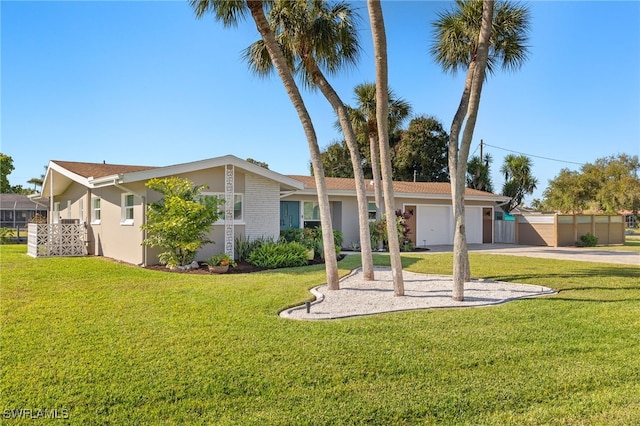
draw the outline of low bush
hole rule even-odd
[[[272,269],[289,267],[304,266],[308,264],[307,255],[307,248],[303,245],[297,242],[290,242],[278,243],[268,242],[263,244],[259,247],[252,251],[248,258],[248,262],[256,266]]]
[[[273,242],[273,239],[266,237],[261,237],[253,239],[250,239],[241,235],[240,237],[236,237],[234,242],[235,258],[238,261],[248,261],[250,255],[255,249],[268,242]]]
[[[576,242],[576,246],[579,247],[593,247],[597,246],[598,240],[598,238],[592,234],[588,233],[585,235],[580,236],[580,240]]]
[[[7,244],[11,242],[14,236],[14,230],[10,228],[0,228],[0,244]]]
[[[308,249],[313,249],[315,258],[324,258],[323,242],[322,237],[322,231],[320,227],[313,227],[315,228],[293,229],[289,229],[281,231],[280,240],[286,242],[297,242],[303,245]],[[335,249],[337,254],[340,252],[343,241],[343,235],[341,231],[333,229]]]

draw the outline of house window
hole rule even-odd
[[[100,224],[101,220],[101,199],[96,197],[97,198],[92,198],[91,215],[91,223],[94,224]]]
[[[83,201],[85,201],[81,198],[80,200],[79,198],[79,205],[78,203],[79,209],[79,219],[80,223],[84,223],[85,222],[84,213],[84,208]]]
[[[320,217],[320,211],[318,202],[314,201],[304,201],[303,204],[303,212],[304,228],[312,228],[317,226],[321,226]]]
[[[134,194],[122,194],[121,211],[121,225],[133,225],[134,221]]]
[[[375,221],[376,219],[376,211],[377,211],[375,202],[368,202],[368,219],[371,221]]]
[[[243,194],[237,192],[234,196],[234,222],[236,223],[243,222]],[[201,196],[204,197],[214,196],[221,200],[220,209],[221,215],[217,223],[218,224],[224,223],[224,193],[202,193]]]
[[[54,202],[53,215],[53,223],[55,224],[59,223],[60,215],[60,202]]]

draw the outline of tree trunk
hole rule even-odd
[[[330,290],[339,290],[339,280],[335,247],[330,209],[320,152],[314,127],[298,88],[288,67],[281,49],[276,40],[264,13],[262,2],[249,0],[247,4],[272,61],[299,116],[308,142],[318,195],[318,199],[320,211],[327,285]]]
[[[381,5],[379,0],[368,0],[367,3],[369,12],[375,56],[376,70],[376,116],[380,149],[381,167],[389,247],[394,287],[394,296],[404,296],[404,286],[401,259],[394,212],[395,211],[390,150],[388,136],[388,114],[389,110],[388,91],[387,48],[384,23]]]
[[[363,277],[367,281],[374,280],[374,272],[368,214],[368,204],[361,158],[355,133],[349,116],[346,108],[336,92],[326,79],[315,61],[309,61],[306,65],[311,72],[315,83],[332,106],[338,116],[345,138],[350,153],[352,166],[354,174],[358,207],[358,214]]]
[[[372,172],[372,181],[374,189],[374,198],[376,209],[376,222],[380,221],[383,217],[385,211],[383,202],[384,202],[382,186],[382,181],[380,167],[379,142],[377,135],[378,131],[377,126],[369,126],[373,121],[372,119],[366,126],[374,129],[369,131],[369,136],[370,152]],[[379,238],[377,242],[377,249],[382,252],[384,245],[383,239]]]
[[[483,0],[483,7],[482,24],[480,32],[478,49],[474,60],[470,63],[465,82],[465,86],[460,104],[453,121],[450,137],[449,154],[449,162],[452,192],[452,202],[454,213],[454,258],[452,299],[458,301],[464,300],[464,281],[470,281],[470,268],[465,229],[464,195],[466,175],[466,166],[478,112],[482,86],[484,81],[488,55],[488,50],[493,18],[493,0]],[[459,150],[458,145],[459,134],[465,120],[464,130]]]

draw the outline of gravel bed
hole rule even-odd
[[[465,284],[464,301],[458,303],[451,298],[453,281],[451,276],[422,274],[403,271],[405,293],[405,297],[394,297],[392,276],[390,268],[375,268],[375,281],[363,281],[362,270],[358,268],[340,281],[340,290],[334,291],[327,290],[327,285],[318,286],[310,291],[317,299],[310,303],[308,314],[306,305],[283,310],[279,315],[284,318],[303,320],[325,320],[400,311],[422,309],[478,307],[495,305],[519,299],[553,294],[557,291],[547,287],[536,285],[511,283],[486,280],[474,280]]]

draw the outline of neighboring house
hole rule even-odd
[[[640,215],[637,211],[625,210],[623,211],[619,211],[618,213],[624,216],[625,220],[625,226],[628,228],[637,228],[639,225],[640,219],[639,221]]]
[[[48,201],[46,200],[36,202],[31,200],[28,195],[20,194],[0,194],[0,227],[5,228],[11,228],[18,229],[27,227],[28,223],[32,221],[36,215],[47,218]]]
[[[444,245],[453,245],[453,221],[451,187],[450,183],[407,182],[394,182],[395,208],[412,215],[407,223],[411,231],[409,237],[415,246]],[[466,234],[468,243],[494,243],[494,211],[498,205],[508,202],[508,197],[467,188],[465,192],[465,206]],[[343,232],[345,246],[359,242],[358,214],[354,179],[342,178],[325,178],[331,207],[333,227]],[[304,189],[285,196],[281,202],[281,228],[314,226],[319,225],[318,205],[314,177],[293,175],[288,177],[304,182]],[[371,220],[375,219],[375,209],[373,185],[369,184],[367,190]]]
[[[214,225],[211,238],[216,244],[208,244],[198,252],[197,260],[203,260],[222,250],[233,255],[235,238],[277,237],[282,229],[320,226],[320,219],[314,178],[306,176],[286,176],[230,155],[221,157],[164,167],[153,167],[57,161],[51,161],[46,174],[41,195],[50,197],[50,223],[80,223],[86,226],[87,254],[102,255],[130,263],[144,265],[157,263],[158,251],[141,245],[145,236],[140,227],[144,222],[147,204],[158,200],[162,195],[144,186],[149,179],[173,176],[190,179],[195,185],[208,185],[205,194],[217,195],[226,200],[224,218]],[[450,183],[394,182],[396,208],[411,213],[409,223],[411,240],[418,246],[453,243],[453,222]],[[359,242],[358,217],[354,179],[326,178],[334,228],[343,232],[345,247]],[[468,243],[492,243],[494,210],[498,204],[508,202],[508,197],[466,189],[466,229]],[[370,217],[375,218],[373,187],[368,189]]]

